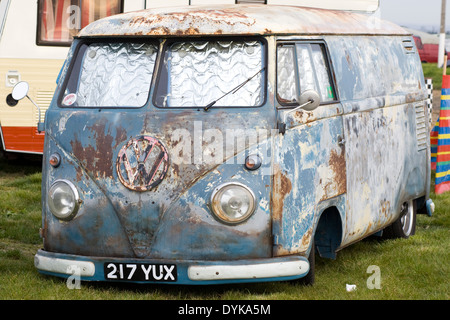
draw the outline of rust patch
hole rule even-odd
[[[179,21],[183,21],[189,16],[209,17],[214,20],[235,19],[248,19],[249,17],[243,11],[234,9],[208,9],[204,10],[197,10],[189,12],[174,12],[169,15],[176,17]]]
[[[308,248],[311,240],[313,229],[312,227],[305,232],[302,238],[302,247],[304,248]]]
[[[378,27],[374,28],[365,15],[360,15],[348,12],[310,8],[278,6],[237,6],[221,5],[206,7],[173,8],[151,9],[122,14],[115,18],[111,18],[94,22],[87,28],[80,32],[79,36],[96,36],[135,35],[140,32],[149,35],[157,35],[151,28],[168,26],[166,36],[174,35],[173,31],[178,29],[185,30],[193,25],[200,30],[199,34],[206,35],[216,34],[216,30],[220,29],[226,34],[234,35],[281,34],[356,34],[365,35],[376,34],[385,35],[390,34],[406,35],[405,30],[395,25],[385,21]],[[282,16],[283,19],[272,19],[276,16]]]
[[[347,181],[346,178],[347,177],[346,170],[345,149],[343,146],[339,155],[335,150],[331,151],[330,155],[329,164],[331,168],[335,175],[335,180],[337,187],[337,196],[346,192]]]
[[[278,244],[276,247],[275,252],[277,252],[273,255],[278,256],[282,256],[291,255],[294,253],[287,249],[286,249],[280,245]]]
[[[158,14],[153,14],[145,16],[138,16],[130,19],[129,24],[132,28],[138,29],[145,25],[149,27],[145,34],[150,35],[173,35],[177,36],[188,35],[195,35],[202,34],[198,27],[192,27],[193,22],[197,25],[203,24],[208,25],[218,25],[225,23],[230,25],[239,23],[250,26],[255,23],[253,20],[249,19],[247,15],[238,10],[215,10],[201,10],[181,12],[177,12]],[[224,32],[218,28],[212,33],[216,34],[221,34]],[[167,26],[173,26],[176,24],[180,27],[177,29],[172,29]],[[186,28],[181,27],[186,24]],[[137,31],[132,34],[137,35]]]
[[[126,129],[122,127],[118,127],[116,130],[115,146],[116,148],[119,144],[123,143],[123,141],[127,140],[127,133]]]
[[[175,31],[175,35],[195,35],[200,33],[200,32],[198,28],[189,27],[189,28],[185,30],[181,30],[181,29]]]
[[[296,122],[304,124],[312,122],[316,120],[316,117],[313,111],[297,110],[299,111],[294,112],[293,115],[293,120]],[[290,124],[293,125],[293,123]]]
[[[413,103],[419,101],[423,98],[422,95],[422,93],[416,92],[412,92],[414,93],[410,93],[406,94],[406,103]]]
[[[352,64],[350,56],[348,52],[346,51],[345,55],[347,63],[350,69],[352,69]]]
[[[390,211],[390,201],[384,200],[380,203],[381,208],[381,212],[386,219],[390,218],[389,217]]]
[[[114,138],[110,135],[105,133],[105,124],[97,123],[89,128],[94,134],[95,142],[95,146],[91,145],[83,146],[79,140],[75,139],[71,144],[74,156],[82,163],[86,170],[95,177],[100,178],[112,177],[112,145]],[[79,178],[78,173],[76,178]]]
[[[284,200],[287,195],[291,192],[292,188],[292,184],[288,177],[281,171],[279,164],[275,164],[274,167],[273,190],[272,201],[272,205],[273,219],[282,222],[282,216],[284,204]]]

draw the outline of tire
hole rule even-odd
[[[416,224],[416,218],[417,208],[416,203],[413,199],[404,204],[400,217],[391,225],[389,227],[385,228],[383,233],[383,237],[388,239],[403,238],[408,238],[415,234]]]

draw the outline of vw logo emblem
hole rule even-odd
[[[158,140],[149,136],[142,136],[130,140],[127,144],[123,146],[119,152],[116,164],[116,168],[119,179],[124,186],[135,191],[147,191],[158,185],[164,178],[167,172],[169,164],[169,158],[167,150],[163,144]]]

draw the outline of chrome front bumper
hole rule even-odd
[[[304,256],[291,256],[263,259],[255,259],[231,261],[211,261],[169,260],[98,257],[89,257],[56,253],[39,250],[35,256],[35,266],[41,273],[65,278],[76,276],[85,281],[117,281],[143,283],[201,284],[212,284],[229,283],[252,282],[281,281],[297,279],[306,275],[309,270],[309,262]],[[109,265],[123,266],[127,268],[137,270],[144,265],[148,265],[148,272],[153,267],[157,266],[161,270],[173,270],[173,266],[176,265],[176,274],[165,277],[159,276],[145,280],[135,280],[129,273],[124,276],[117,276],[113,279],[108,277],[106,269]]]

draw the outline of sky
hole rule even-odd
[[[430,31],[432,30],[438,34],[440,29],[441,9],[441,0],[379,0],[380,4],[379,9],[379,14],[382,19],[391,21],[402,26],[417,29],[421,29],[425,31]],[[450,1],[446,1],[446,31],[450,33]]]

